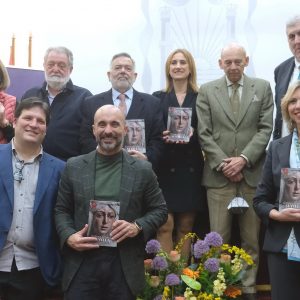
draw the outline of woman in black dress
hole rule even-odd
[[[192,231],[197,211],[201,210],[203,189],[201,186],[201,181],[203,165],[203,156],[197,134],[197,117],[195,107],[198,89],[196,81],[196,69],[194,60],[191,54],[185,49],[177,49],[171,53],[167,59],[165,68],[166,74],[166,89],[162,91],[158,91],[152,94],[161,99],[163,110],[164,124],[167,129],[168,113],[169,107],[173,107],[192,108],[192,113],[190,134],[190,138],[189,142],[171,142],[169,138],[169,131],[164,131],[163,134],[166,145],[166,150],[159,166],[158,175],[159,182],[168,206],[169,213],[167,223],[160,228],[157,237],[165,251],[171,251],[176,243],[187,233]],[[181,254],[188,258],[190,252],[189,243],[185,243]],[[173,242],[173,230],[175,239]]]

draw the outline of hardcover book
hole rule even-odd
[[[119,219],[120,203],[115,201],[111,201],[91,200],[89,208],[88,231],[87,236],[97,237],[100,246],[112,247],[116,247],[117,243],[111,239],[110,234],[112,230],[112,225],[115,221]]]
[[[294,168],[282,168],[281,171],[280,191],[279,198],[279,210],[281,210],[285,208],[300,208],[300,169]]]
[[[128,131],[125,137],[124,142],[124,147],[127,151],[134,150],[144,153],[146,153],[145,131],[145,123],[143,119],[132,119],[130,120],[126,120],[126,125],[128,129]]]
[[[175,141],[189,142],[190,137],[191,122],[192,112],[192,108],[173,107],[169,107],[168,113],[168,117],[167,130],[170,131],[169,140],[172,141],[177,142]]]

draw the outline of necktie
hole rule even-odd
[[[125,116],[127,115],[127,110],[126,99],[126,95],[124,94],[120,94],[118,97],[118,98],[120,101],[119,105],[118,106],[121,111],[122,111]]]
[[[230,99],[231,104],[235,119],[237,122],[240,106],[240,101],[238,87],[239,89],[239,84],[233,84],[232,86],[231,84],[232,92]]]

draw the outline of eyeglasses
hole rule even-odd
[[[15,170],[13,174],[14,180],[18,181],[20,184],[23,179],[24,181],[24,177],[22,171],[24,167],[25,164],[23,160],[21,160],[17,159],[15,165]]]

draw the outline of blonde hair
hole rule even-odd
[[[0,91],[3,91],[8,88],[10,84],[10,80],[9,75],[6,68],[0,59]]]
[[[165,67],[166,83],[166,87],[165,91],[169,93],[173,88],[173,81],[169,73],[170,73],[170,67],[173,56],[178,53],[182,53],[187,61],[187,62],[189,66],[190,73],[188,77],[188,90],[190,90],[194,92],[198,92],[197,79],[196,67],[195,62],[193,57],[189,51],[185,49],[177,49],[173,51],[172,51],[168,57],[166,61]]]
[[[288,107],[291,102],[293,99],[292,97],[296,90],[300,89],[300,82],[299,80],[294,83],[290,85],[285,95],[282,99],[281,104],[281,109],[283,118],[286,122],[289,130],[291,133],[295,127],[296,129],[296,125],[295,122],[291,119],[288,111]]]

